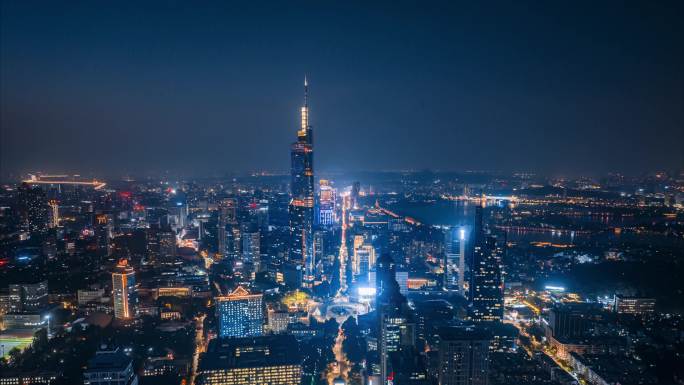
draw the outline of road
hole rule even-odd
[[[195,338],[195,351],[193,355],[192,364],[191,374],[190,379],[190,385],[195,385],[196,376],[199,362],[199,357],[202,352],[206,351],[206,342],[204,338],[203,326],[206,315],[202,315],[195,318],[196,335]]]
[[[348,256],[348,252],[346,244],[347,217],[347,211],[349,203],[349,195],[342,195],[342,209],[341,242],[338,257],[340,265],[340,278],[340,287],[335,297],[342,297],[346,293],[347,289],[346,271]]]

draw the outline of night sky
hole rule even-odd
[[[288,171],[290,143],[295,140],[304,74],[310,79],[310,102],[317,171],[396,170],[400,169],[533,171],[556,174],[596,174],[612,170],[631,173],[684,167],[684,1],[650,1],[426,2],[295,2],[213,2],[3,1],[0,28],[2,174],[43,170],[117,175],[169,171],[203,176],[257,170]]]

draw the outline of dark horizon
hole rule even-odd
[[[340,4],[299,3],[300,7],[263,3],[238,6],[213,2],[200,9],[179,2],[135,4],[126,3],[108,7],[85,3],[2,2],[0,49],[0,175],[4,177],[34,171],[103,175],[146,175],[170,170],[173,174],[202,176],[270,170],[287,174],[289,146],[295,139],[304,74],[309,77],[316,172],[348,172],[392,170],[481,170],[533,172],[548,175],[599,175],[612,171],[635,175],[658,170],[679,171],[684,168],[684,68],[682,2],[656,3],[495,4],[412,3]]]

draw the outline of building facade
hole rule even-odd
[[[490,338],[485,331],[473,328],[449,327],[439,331],[440,342],[439,347],[439,385],[487,385],[489,372],[489,350]]]
[[[262,294],[251,294],[242,287],[238,287],[229,295],[216,298],[216,309],[219,327],[219,337],[244,337],[259,336],[263,334],[264,312],[262,298]]]
[[[211,341],[208,350],[201,356],[196,383],[200,385],[247,385],[256,384],[289,385],[297,385],[301,383],[302,371],[301,359],[297,348],[297,340],[292,336],[284,335],[250,338],[215,339]]]
[[[137,295],[137,289],[136,285],[135,272],[132,266],[129,266],[127,260],[121,260],[112,274],[112,292],[114,312],[115,318],[120,319],[130,319],[135,317],[138,300]]]

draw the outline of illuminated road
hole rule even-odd
[[[332,385],[334,380],[339,377],[343,379],[345,383],[349,383],[349,373],[351,369],[351,364],[348,360],[343,350],[343,342],[345,338],[342,328],[340,328],[333,347],[333,351],[336,361],[330,364],[326,377],[329,385]]]
[[[523,348],[527,353],[530,357],[534,357],[534,352],[539,351],[543,353],[553,360],[556,365],[571,376],[577,380],[581,383],[584,383],[572,369],[559,359],[551,352],[542,345],[534,336],[529,334],[523,325],[518,321],[513,321],[507,322],[515,326],[518,330],[521,335],[527,337],[530,341],[532,345],[532,349],[525,345],[521,344]]]
[[[338,257],[340,265],[339,277],[340,281],[340,287],[336,295],[336,298],[342,297],[347,291],[346,273],[346,269],[348,256],[348,251],[346,245],[346,240],[347,218],[347,211],[349,203],[349,196],[345,194],[346,195],[342,195],[343,202],[342,203],[342,209],[341,242]]]
[[[348,259],[348,251],[346,245],[347,215],[347,210],[349,207],[349,195],[345,193],[342,197],[342,208],[341,241],[338,258],[340,264],[339,279],[339,289],[325,316],[328,317],[334,317],[340,326],[345,322],[348,317],[357,314],[348,306],[353,306],[349,301],[347,296],[346,267]],[[328,365],[326,376],[328,384],[332,385],[334,380],[339,377],[344,379],[347,383],[351,366],[343,350],[343,342],[346,337],[341,327],[340,327],[333,348],[333,353],[336,361]]]
[[[200,354],[206,350],[206,343],[204,340],[203,325],[206,315],[202,315],[195,318],[196,335],[195,338],[195,351],[193,355],[192,362],[192,366],[190,380],[190,385],[194,385],[195,384],[197,369],[198,369],[199,359]]]

